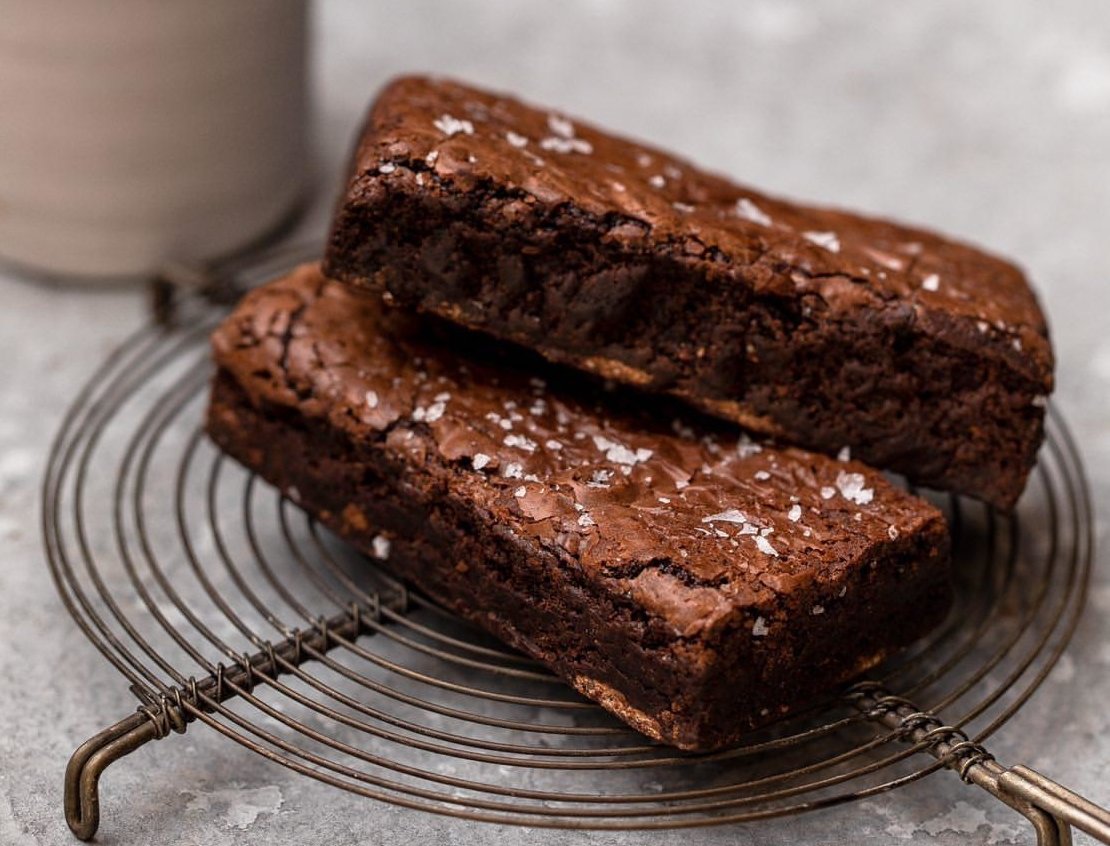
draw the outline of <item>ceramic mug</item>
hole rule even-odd
[[[168,260],[187,261],[229,254],[271,231],[290,215],[305,191],[307,150],[306,87],[307,11],[303,0],[0,0],[0,260],[44,274],[90,279],[144,276]]]

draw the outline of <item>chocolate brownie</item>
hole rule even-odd
[[[1044,404],[1052,385],[1053,358],[1044,319],[1021,271],[1002,259],[927,231],[839,211],[783,201],[710,174],[666,153],[611,135],[562,115],[448,81],[404,77],[385,88],[370,112],[330,237],[325,264],[327,275],[538,350],[547,357],[648,389],[678,395],[701,408],[783,440],[833,454],[845,446],[868,464],[901,472],[918,483],[970,494],[1002,508],[1014,506],[1043,437]]]
[[[950,597],[947,529],[941,513],[858,462],[752,442],[710,418],[675,420],[626,402],[579,374],[552,368],[527,352],[502,347],[485,353],[471,341],[437,331],[323,276],[315,266],[307,266],[249,295],[213,336],[217,371],[207,426],[216,443],[362,550],[386,558],[388,567],[446,605],[548,665],[578,689],[646,735],[685,749],[717,748],[805,703],[927,632],[945,616]]]

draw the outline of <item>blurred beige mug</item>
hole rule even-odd
[[[290,215],[305,191],[307,147],[306,94],[307,13],[304,0],[0,0],[0,260],[41,274],[91,279],[142,277],[167,260],[209,259],[233,252],[269,233]]]

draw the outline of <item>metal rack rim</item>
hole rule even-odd
[[[188,470],[201,441],[195,427],[179,464],[175,498],[178,538],[208,598],[257,653],[242,654],[195,616],[160,567],[145,527],[144,495],[147,472],[162,438],[205,381],[203,367],[179,377],[180,396],[149,410],[133,440],[141,445],[135,478],[130,449],[114,483],[113,528],[124,570],[145,609],[209,677],[200,682],[161,656],[121,609],[99,570],[83,522],[83,494],[96,447],[118,412],[211,326],[212,311],[204,307],[177,333],[147,326],[122,343],[78,394],[54,441],[43,485],[42,525],[51,572],[64,605],[96,648],[130,681],[141,703],[137,712],[80,747],[67,774],[66,814],[78,836],[90,836],[98,821],[95,781],[103,767],[140,746],[199,721],[271,760],[348,791],[410,807],[473,820],[552,827],[642,830],[717,825],[808,811],[895,789],[949,766],[1030,818],[1043,842],[1064,842],[1069,823],[1106,838],[1110,825],[1100,809],[1024,767],[1001,768],[980,745],[1030,699],[1065,649],[1078,623],[1089,583],[1093,538],[1089,489],[1073,438],[1059,415],[1051,411],[1045,458],[1038,470],[1049,513],[1048,572],[1018,606],[1023,614],[989,658],[945,692],[933,690],[921,711],[859,710],[712,756],[677,755],[642,742],[625,729],[612,726],[545,726],[444,707],[439,713],[460,724],[559,736],[633,739],[633,746],[544,748],[433,728],[361,702],[303,668],[306,660],[358,684],[373,680],[331,656],[357,659],[432,689],[499,702],[498,691],[458,684],[406,667],[357,642],[361,637],[382,637],[403,651],[511,681],[546,684],[551,676],[529,659],[436,630],[443,613],[415,594],[394,605],[354,583],[324,545],[314,521],[307,521],[309,551],[300,550],[289,521],[290,501],[277,499],[277,518],[288,548],[339,613],[332,621],[316,616],[290,592],[304,626],[291,626],[269,610],[220,538],[214,497],[221,465],[218,455],[210,463],[207,506],[221,563],[249,606],[282,637],[296,639],[292,658],[248,624],[210,580],[191,546],[185,509]],[[659,793],[598,794],[507,786],[443,774],[355,746],[288,716],[254,694],[260,686],[336,723],[380,741],[482,764],[573,773],[732,764],[772,749],[799,749],[878,719],[890,730],[797,768],[718,785]],[[957,648],[927,671],[928,647],[889,668],[886,683],[909,676],[897,690],[924,692],[943,684],[970,659],[980,636],[997,630],[999,604],[1011,597],[1019,539],[1017,520],[1006,520],[1009,535],[1002,567],[984,566],[979,574],[992,588],[989,601],[970,608],[983,614],[945,626],[936,643],[954,639]],[[418,780],[413,784],[359,770],[274,734],[224,703],[233,698],[303,738],[356,760]],[[229,661],[212,663],[160,611],[142,583],[148,571],[179,613]],[[829,795],[827,790],[894,767],[923,750],[938,760],[882,781]],[[590,703],[509,694],[503,705],[592,711]],[[435,711],[439,703],[379,682],[378,692],[420,712]],[[127,486],[145,568],[135,570],[126,538],[131,524],[123,507]],[[80,567],[74,568],[65,537],[67,483],[74,498],[72,516]],[[255,563],[271,588],[282,587],[253,536]],[[242,504],[245,525],[252,531],[253,481],[248,481]],[[1008,673],[984,696],[977,689],[1004,662]],[[947,726],[933,714],[948,711],[970,694],[975,694]],[[319,701],[280,680],[289,675],[325,697]],[[891,754],[857,763],[894,740],[908,744]],[[995,514],[987,513],[991,561],[996,552]],[[413,607],[431,614],[435,622],[408,619]],[[791,779],[824,771],[829,775],[792,784]],[[1058,563],[1066,574],[1062,586],[1052,574]],[[421,783],[455,788],[456,794],[423,787]],[[960,502],[952,502],[955,521],[963,520]],[[968,735],[963,731],[981,718],[988,721]],[[1059,563],[1061,539],[1068,545],[1065,563]],[[379,582],[400,584],[385,573]],[[526,805],[496,797],[543,803]]]

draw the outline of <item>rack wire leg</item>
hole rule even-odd
[[[943,724],[934,714],[917,708],[912,702],[892,694],[877,682],[865,681],[848,690],[848,699],[867,717],[893,730],[898,738],[931,755],[948,768],[956,771],[964,782],[981,787],[1027,818],[1034,828],[1039,846],[1072,846],[1071,827],[1076,827],[1102,842],[1110,845],[1110,812],[1025,766],[1002,767],[980,743],[973,741],[959,728]]]
[[[1110,812],[1031,769],[1022,765],[1016,765],[999,774],[997,780],[1000,791],[1010,796],[1016,797],[1048,812],[1065,825],[1073,825],[1105,843],[1110,843]]]
[[[382,604],[402,613],[408,608],[407,592],[402,592],[385,603],[378,600],[367,609],[354,602],[349,610],[329,618],[319,618],[311,630],[297,631],[292,637],[252,654],[242,654],[231,667],[217,664],[217,673],[199,682],[192,678],[185,688],[174,688],[157,695],[136,684],[131,689],[143,703],[135,713],[89,739],[74,752],[66,768],[64,786],[64,810],[68,826],[80,840],[90,840],[99,826],[99,777],[110,764],[152,740],[164,738],[171,732],[183,733],[199,712],[211,713],[219,704],[243,691],[250,692],[264,679],[272,679],[333,648],[340,642],[368,632],[364,625],[368,618],[380,623]]]
[[[64,786],[64,806],[66,821],[75,836],[82,840],[90,840],[95,834],[99,824],[99,777],[110,764],[160,736],[156,725],[143,712],[136,712],[87,740],[73,753],[66,768]]]

